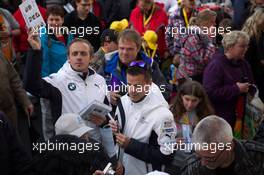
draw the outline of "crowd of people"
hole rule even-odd
[[[243,175],[264,174],[264,57],[264,0],[224,0],[220,1],[188,0],[36,0],[37,7],[47,26],[39,28],[30,28],[18,5],[30,0],[15,1],[5,0],[0,2],[0,78],[2,79],[0,89],[0,160],[1,174],[8,175],[137,175],[173,174],[192,175],[221,175],[228,174]]]

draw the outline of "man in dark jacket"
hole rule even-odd
[[[95,52],[99,49],[100,45],[101,26],[100,22],[94,14],[90,12],[90,9],[93,3],[89,0],[75,0],[76,6],[76,10],[65,16],[64,22],[64,26],[68,27],[72,34],[76,37],[82,38],[87,40],[91,43],[94,48]]]
[[[193,134],[193,145],[195,145],[195,150],[196,154],[187,159],[188,163],[183,168],[182,175],[224,175],[228,174],[237,175],[259,175],[264,173],[264,144],[259,142],[251,141],[242,141],[234,139],[231,126],[223,119],[219,117],[215,116],[208,116],[199,122],[196,127]]]
[[[21,170],[22,170],[24,166],[28,164],[30,161],[30,157],[24,149],[24,148],[18,140],[15,129],[12,127],[10,122],[6,116],[5,117],[4,113],[0,112],[0,159],[1,171],[1,175],[21,175],[23,174]]]

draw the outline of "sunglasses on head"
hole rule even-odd
[[[129,65],[128,67],[139,67],[145,69],[147,69],[147,64],[143,61],[132,61]]]

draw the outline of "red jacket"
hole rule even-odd
[[[168,18],[166,12],[162,9],[160,5],[156,3],[155,6],[156,4],[155,10],[148,24],[144,27],[143,22],[143,15],[139,7],[138,6],[131,12],[130,19],[130,25],[132,25],[135,30],[136,30],[143,36],[145,31],[148,30],[152,30],[156,32],[158,36],[158,47],[159,53],[163,56],[165,51],[167,50],[166,42],[165,41],[165,27],[167,26],[168,22]]]
[[[29,47],[29,45],[27,39],[28,35],[27,34],[26,24],[23,17],[21,12],[19,8],[13,15],[15,19],[16,19],[20,26],[21,33],[20,35],[13,38],[13,44],[16,52],[26,52]],[[46,15],[46,9],[38,5],[39,10],[44,20],[45,22],[47,18]]]

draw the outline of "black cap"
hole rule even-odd
[[[102,44],[104,42],[109,42],[113,41],[113,42],[117,43],[117,40],[118,32],[114,31],[116,30],[109,29],[105,29],[107,30],[104,30],[100,38]]]

